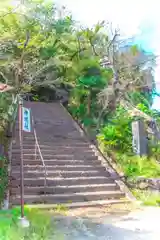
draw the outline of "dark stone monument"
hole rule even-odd
[[[145,155],[147,155],[148,150],[147,147],[148,143],[147,145],[147,135],[145,130],[144,123],[142,120],[137,120],[132,122],[132,133],[133,139],[132,137],[133,150],[136,154],[140,156]]]

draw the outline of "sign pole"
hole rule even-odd
[[[20,184],[21,200],[21,217],[23,220],[24,216],[24,173],[23,158],[23,140],[22,125],[22,106],[23,104],[22,99],[19,99],[19,133],[20,149],[20,163],[21,161],[20,168],[20,172],[21,180],[20,178],[21,183]]]
[[[30,112],[29,110],[23,107],[23,100],[19,95],[19,132],[20,150],[20,194],[21,194],[20,198],[21,210],[20,225],[25,228],[30,226],[30,224],[29,222],[24,215],[24,167],[23,150],[23,131],[31,132]]]

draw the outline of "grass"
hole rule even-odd
[[[160,178],[160,165],[156,160],[155,158],[149,158],[144,156],[144,157],[130,155],[130,156],[126,154],[110,151],[111,158],[114,159],[114,163],[116,164],[116,170],[120,173],[124,172],[122,173],[126,176],[131,180],[136,180],[138,176],[139,177],[150,178]],[[133,189],[135,190],[131,190],[134,196],[145,205],[156,206],[160,206],[160,193],[150,192],[152,191],[147,190],[143,190]],[[102,151],[105,153],[103,148]]]
[[[148,191],[138,190],[134,190],[132,191],[134,195],[137,199],[137,200],[142,201],[143,204],[149,206],[160,206],[160,194],[155,192]]]
[[[120,154],[118,155],[117,153],[117,162],[126,176],[133,180],[140,176],[146,178],[160,178],[160,164],[156,162],[157,161],[153,158],[142,157],[136,156],[129,156]],[[132,190],[134,196],[145,205],[152,206],[160,206],[160,193],[153,192],[148,190],[141,190],[136,189]]]
[[[160,164],[156,162],[157,161],[153,158],[142,157],[136,156],[130,156],[123,154],[116,154],[116,159],[117,163],[121,168],[125,175],[125,176],[129,177],[134,178],[141,176],[148,178],[155,178],[160,177]]]
[[[30,209],[26,207],[25,210],[25,215],[29,221],[30,223],[30,227],[28,228],[22,228],[19,224],[20,208],[15,208],[11,210],[4,211],[0,211],[0,240],[49,240],[55,233],[55,226],[52,220],[53,216],[51,216],[51,215],[36,209]]]
[[[127,154],[125,153],[112,150],[108,147],[102,143],[98,145],[106,157],[108,155],[113,160],[112,164],[113,162],[116,166],[116,170],[120,173],[124,173],[125,176],[133,179],[142,176],[145,178],[159,178],[160,176],[160,164],[157,162],[155,157],[149,157],[145,156],[141,157],[136,155],[133,155],[133,153]]]
[[[8,182],[8,168],[7,159],[3,157],[0,157],[0,205],[1,205],[3,200],[5,197],[5,193],[7,188]]]

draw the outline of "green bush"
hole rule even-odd
[[[0,206],[3,200],[4,200],[5,194],[7,188],[8,182],[8,168],[7,159],[5,157],[1,156],[0,159]]]
[[[151,206],[158,206],[159,208],[160,204],[160,197],[159,193],[149,191],[139,190],[134,190],[132,191],[134,195],[137,199],[137,200],[142,201],[144,205]]]
[[[117,113],[114,119],[113,119],[103,127],[97,137],[99,143],[103,145],[103,148],[106,148],[108,151],[109,149],[112,150],[119,151],[123,153],[129,152],[130,154],[132,151],[132,140],[131,123],[132,119],[126,114],[127,113],[120,108],[118,110],[117,108]]]
[[[149,147],[149,152],[150,156],[154,157],[156,160],[160,162],[160,142],[158,142],[154,144],[150,144]]]
[[[52,220],[50,215],[46,213],[39,211],[41,210],[25,208],[25,215],[29,221],[30,223],[30,227],[28,228],[23,228],[19,225],[20,209],[21,208],[14,208],[14,209],[6,211],[1,211],[0,214],[0,239],[3,240],[24,240],[22,239],[29,240],[42,240],[40,239],[46,240],[51,239],[51,237],[54,233],[54,225],[52,225]]]
[[[121,168],[125,175],[126,176],[133,178],[135,178],[139,176],[142,176],[148,178],[155,178],[160,177],[160,165],[156,162],[154,158],[150,158],[137,156],[132,155],[129,156],[125,154],[117,153],[116,152],[115,157],[116,161],[119,167]]]

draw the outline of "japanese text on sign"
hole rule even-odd
[[[26,108],[23,107],[22,110],[22,127],[23,131],[27,132],[31,132],[31,116],[30,109]]]

